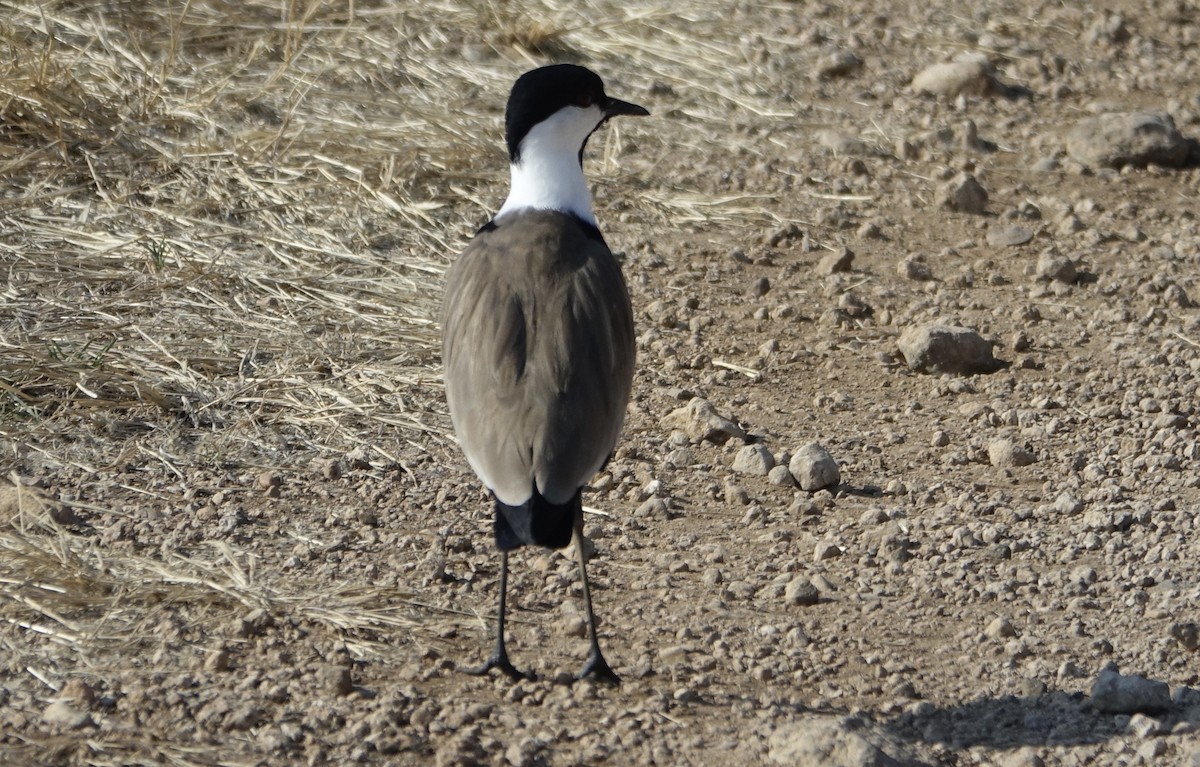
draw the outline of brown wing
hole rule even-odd
[[[631,389],[635,351],[632,311],[620,266],[598,234],[567,214],[549,211],[520,211],[504,216],[479,234],[449,271],[442,314],[444,363],[447,398],[457,436],[473,469],[502,502],[513,506],[526,502],[535,487],[552,503],[564,503],[592,478],[612,452],[621,429]]]

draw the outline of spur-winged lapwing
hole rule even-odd
[[[506,139],[511,165],[511,192],[494,219],[482,227],[448,273],[442,316],[446,395],[455,431],[470,465],[494,497],[494,539],[500,553],[498,625],[494,652],[483,666],[469,671],[481,675],[495,667],[514,679],[528,677],[511,664],[505,648],[505,610],[509,551],[528,544],[561,549],[575,542],[589,631],[590,655],[580,676],[618,682],[599,647],[586,570],[581,491],[610,457],[622,427],[632,385],[635,343],[631,304],[620,266],[598,230],[582,165],[583,150],[589,136],[608,119],[621,115],[649,115],[645,108],[607,96],[601,78],[584,67],[563,64],[539,68],[523,74],[514,85],[505,110]]]

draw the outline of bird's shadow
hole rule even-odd
[[[1093,707],[1089,698],[1081,692],[1054,691],[1029,697],[1008,696],[975,699],[964,703],[939,707],[928,706],[906,711],[890,719],[879,719],[877,724],[898,741],[916,744],[940,744],[956,750],[978,747],[1009,749],[1024,746],[1069,746],[1095,744],[1128,734],[1129,716],[1101,712]],[[1166,733],[1175,725],[1196,715],[1194,710],[1177,706],[1155,717]]]

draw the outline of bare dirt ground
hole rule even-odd
[[[1066,134],[1078,121],[1102,112],[1168,111],[1185,137],[1200,135],[1200,11],[1194,2],[1116,3],[1105,13],[1050,3],[729,3],[698,0],[632,9],[619,4],[219,2],[113,2],[0,3],[0,466],[11,483],[0,496],[0,757],[2,765],[695,764],[1194,765],[1200,760],[1200,657],[1188,626],[1200,613],[1200,234],[1196,153],[1177,167],[1090,168],[1066,155]],[[465,677],[455,665],[482,661],[490,646],[497,577],[487,501],[454,444],[442,397],[435,322],[444,268],[503,198],[507,176],[499,121],[510,82],[524,69],[554,60],[579,60],[602,74],[613,94],[648,106],[654,117],[612,126],[592,140],[588,163],[602,230],[623,256],[639,326],[639,367],[624,440],[586,502],[602,640],[622,686],[569,682],[587,652],[574,561],[555,552],[525,550],[513,558],[511,655],[536,681]],[[932,321],[969,327],[995,342],[1002,368],[989,374],[918,374],[896,352],[900,333]],[[840,463],[841,484],[815,494],[732,468],[739,449],[761,443],[776,461],[816,440]],[[1090,694],[1103,668],[1168,685],[1171,701],[1107,710]],[[938,97],[909,86],[925,67],[979,53],[995,68]],[[749,435],[720,443],[687,434],[669,414],[700,396]],[[949,209],[943,200],[968,172],[989,194],[980,213]],[[855,255],[847,270],[823,260],[847,248]]]

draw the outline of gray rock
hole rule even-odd
[[[1126,714],[1141,713],[1153,714],[1167,710],[1171,704],[1169,685],[1164,682],[1150,680],[1136,675],[1124,676],[1110,669],[1102,670],[1093,685],[1091,692],[1092,705],[1099,711],[1107,713],[1122,713]]]
[[[1168,628],[1168,634],[1185,649],[1194,652],[1200,650],[1200,624],[1193,622],[1187,622],[1185,623],[1173,623]]]
[[[986,238],[988,245],[994,247],[1017,246],[1028,243],[1034,237],[1034,232],[1030,228],[1016,224],[1003,224],[989,228]]]
[[[732,466],[733,470],[738,473],[759,476],[767,475],[774,466],[774,458],[768,449],[762,444],[745,445],[736,453]]]
[[[987,449],[989,460],[992,466],[1001,467],[1021,467],[1030,465],[1036,462],[1036,457],[1034,453],[1008,439],[998,439],[990,442]]]
[[[1015,637],[1018,634],[1010,619],[1004,616],[999,616],[992,621],[985,629],[985,635],[993,639],[999,639]]]
[[[767,477],[769,483],[773,485],[784,487],[793,487],[795,484],[795,480],[791,473],[790,468],[786,465],[776,465],[768,472]]]
[[[1078,270],[1074,261],[1069,258],[1055,255],[1049,252],[1044,252],[1039,257],[1036,268],[1036,278],[1043,281],[1054,281],[1069,284],[1076,282],[1078,278]]]
[[[819,591],[807,577],[799,577],[786,584],[784,595],[786,602],[790,605],[808,606],[819,603]]]
[[[1179,167],[1187,162],[1191,145],[1178,130],[1171,116],[1164,112],[1139,112],[1135,113],[1107,113],[1082,120],[1066,136],[1066,148],[1071,157],[1088,166],[1118,168],[1128,165],[1143,167],[1151,163],[1171,167]]]
[[[907,328],[902,334],[898,342],[898,348],[910,368],[920,372],[967,374],[995,371],[1003,365],[993,355],[994,342],[984,339],[976,332],[967,328],[933,323]]]
[[[722,445],[731,438],[745,440],[746,432],[730,420],[718,414],[712,404],[703,398],[693,398],[685,407],[674,410],[663,418],[663,424],[670,428],[678,428],[684,431],[693,442],[706,441]]]
[[[923,261],[915,257],[910,256],[898,262],[897,267],[897,273],[901,276],[907,279],[917,281],[927,281],[932,280],[934,276],[931,268]]]
[[[814,560],[818,562],[841,557],[843,553],[843,548],[833,541],[819,541],[816,545],[814,551]]]
[[[938,195],[939,205],[954,211],[973,214],[980,214],[985,212],[989,197],[988,192],[972,174],[962,173],[951,180],[940,189]]]
[[[817,270],[818,274],[825,275],[829,275],[847,272],[851,269],[855,254],[848,248],[842,248],[823,257],[818,264]]]
[[[923,763],[905,751],[902,745],[878,728],[848,724],[834,718],[813,716],[780,725],[768,738],[768,759],[771,763],[793,767],[923,767]]]
[[[983,96],[991,90],[994,80],[991,66],[987,56],[979,54],[967,54],[953,61],[931,65],[920,71],[912,80],[911,86],[914,91],[952,98],[962,95],[973,96]]]
[[[77,708],[67,701],[56,701],[47,706],[42,715],[42,721],[47,724],[59,726],[65,729],[77,729],[94,724],[89,712]]]
[[[838,484],[840,480],[840,471],[837,463],[830,453],[823,446],[814,442],[805,445],[798,449],[791,459],[788,469],[803,490],[812,492]]]

